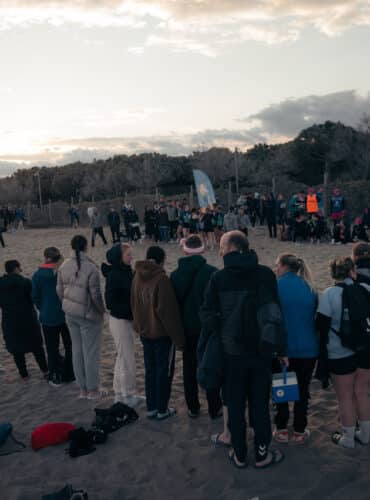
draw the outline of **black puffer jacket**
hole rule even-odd
[[[220,331],[224,352],[229,355],[260,354],[277,352],[282,355],[286,349],[286,334],[284,330],[282,316],[279,303],[277,285],[275,275],[269,268],[259,265],[257,256],[253,250],[246,254],[241,254],[237,252],[230,253],[224,257],[224,269],[212,275],[201,313],[204,332]]]
[[[103,263],[101,269],[103,274],[106,279],[105,298],[106,306],[113,318],[121,319],[132,320],[131,302],[130,298],[133,275],[132,267],[126,265],[122,262],[121,245],[117,244],[112,247],[106,254],[107,259],[110,265]]]

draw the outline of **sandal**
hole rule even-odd
[[[280,463],[283,462],[285,457],[283,453],[278,449],[272,449],[268,451],[268,456],[270,456],[271,460],[263,465],[258,465],[258,462],[256,462],[255,467],[257,469],[265,469],[271,467]]]
[[[296,443],[302,445],[306,443],[310,436],[310,431],[307,429],[305,429],[304,433],[294,432],[292,440]]]
[[[222,447],[229,448],[231,445],[231,443],[227,443],[224,441],[220,439],[222,433],[218,433],[211,436],[211,443],[215,445],[217,447]]]
[[[275,441],[281,444],[288,444],[289,442],[289,434],[287,429],[279,429],[281,430],[276,429],[273,433],[273,438],[274,436]]]
[[[238,463],[237,460],[237,458],[234,450],[231,450],[229,454],[229,459],[234,466],[235,467],[238,469],[243,469],[247,468],[247,463],[245,462]]]
[[[160,413],[159,412],[156,416],[156,420],[158,421],[162,421],[167,419],[176,415],[176,409],[172,408],[168,408],[166,412],[162,414]]]

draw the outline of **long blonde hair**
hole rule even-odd
[[[306,282],[313,292],[315,288],[313,278],[311,270],[304,260],[304,259],[300,258],[293,254],[284,253],[278,256],[278,261],[281,265],[285,266],[292,272],[296,274]]]

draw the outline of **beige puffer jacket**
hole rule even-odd
[[[100,284],[99,271],[94,262],[84,253],[80,253],[81,263],[81,267],[77,275],[77,260],[74,252],[70,258],[63,263],[58,272],[57,293],[62,303],[63,310],[66,314],[85,319],[95,321],[102,321],[105,310]]]

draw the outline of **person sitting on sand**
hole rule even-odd
[[[72,338],[73,366],[77,383],[80,389],[79,399],[98,399],[102,396],[99,387],[99,370],[100,352],[105,308],[101,292],[99,271],[96,265],[87,255],[88,242],[84,236],[77,235],[71,240],[72,256],[64,262],[58,271],[57,292],[62,304],[62,308],[66,315],[66,321]]]
[[[343,344],[340,336],[343,316],[342,304],[344,287],[348,286],[347,293],[349,294],[356,278],[355,266],[350,257],[333,259],[330,264],[331,275],[336,284],[326,289],[320,297],[318,309],[317,324],[321,339],[321,345],[327,350],[328,368],[338,400],[339,414],[342,426],[342,431],[332,433],[332,440],[335,444],[347,448],[354,448],[356,440],[363,444],[370,443],[370,400],[368,395],[370,380],[370,354],[369,350],[354,351]],[[365,283],[360,284],[369,291],[370,286]],[[357,420],[360,429],[356,432],[356,424]]]
[[[113,388],[115,396],[115,402],[122,402],[132,407],[136,406],[142,398],[137,397],[136,376],[135,343],[136,335],[132,325],[133,317],[131,307],[131,289],[133,277],[132,264],[133,257],[131,245],[126,244],[116,244],[106,254],[107,260],[109,264],[103,263],[101,268],[103,274],[106,279],[105,298],[106,306],[110,313],[109,320],[109,327],[114,340],[117,353],[114,372],[113,384]]]
[[[204,256],[205,248],[199,236],[193,235],[187,238],[183,244],[184,257],[179,259],[177,268],[171,275],[171,279],[181,311],[185,334],[185,345],[183,353],[183,377],[185,397],[188,409],[189,418],[197,418],[200,413],[200,405],[198,392],[197,371],[197,348],[201,330],[201,323],[199,314],[203,301],[204,293],[211,276],[218,269],[208,264]],[[222,404],[218,391],[207,391],[208,412],[213,420],[218,417]]]
[[[233,231],[225,234],[221,239],[220,253],[224,260],[224,269],[213,274],[206,292],[201,314],[204,330],[213,329],[220,334],[225,358],[225,366],[223,394],[228,410],[228,426],[230,430],[232,449],[228,457],[236,468],[246,468],[247,449],[245,412],[247,399],[254,433],[256,468],[265,468],[281,462],[284,457],[281,451],[269,448],[272,435],[269,407],[272,373],[272,353],[285,344],[285,334],[282,324],[282,318],[279,305],[276,279],[272,271],[266,267],[259,265],[256,253],[250,249],[247,237],[241,231]]]
[[[16,260],[10,260],[5,262],[5,268],[6,274],[0,278],[0,306],[2,313],[2,328],[5,344],[9,353],[12,354],[20,375],[23,380],[28,380],[29,376],[27,368],[25,354],[31,351],[41,371],[46,378],[48,374],[48,368],[44,350],[40,326],[37,318],[37,314],[32,301],[32,286],[31,281],[21,275],[22,271],[20,263]]]
[[[147,251],[146,260],[136,262],[136,271],[132,285],[131,300],[134,330],[140,335],[144,350],[145,382],[147,409],[147,417],[151,419],[163,420],[176,415],[176,409],[168,407],[174,371],[175,355],[175,345],[181,350],[185,342],[180,312],[173,287],[164,270],[165,252],[159,246],[152,246]]]
[[[35,273],[32,278],[32,298],[39,312],[39,321],[41,323],[47,350],[49,371],[49,383],[51,386],[58,387],[64,382],[70,382],[74,381],[72,361],[72,343],[69,331],[65,321],[65,317],[60,300],[56,292],[57,278],[57,272],[63,260],[61,253],[56,247],[47,247],[44,252],[44,257],[45,261]],[[64,359],[59,351],[60,336],[62,339],[65,351]]]
[[[287,340],[289,363],[289,370],[294,371],[297,376],[300,398],[294,405],[293,441],[299,444],[304,444],[310,435],[307,425],[307,414],[310,395],[309,388],[318,355],[318,341],[315,326],[315,318],[317,303],[317,296],[313,288],[311,273],[305,261],[292,254],[281,254],[276,261],[276,273],[278,277],[278,286],[280,303],[282,308],[285,328],[287,332]],[[288,443],[289,439],[288,427],[289,415],[289,403],[276,404],[276,409],[274,439],[280,443]],[[275,372],[281,372],[281,368],[277,362]]]

